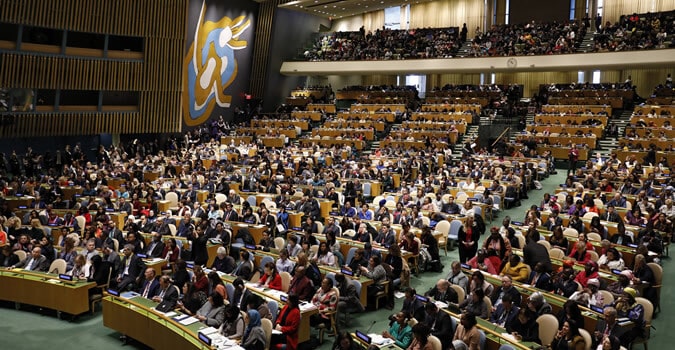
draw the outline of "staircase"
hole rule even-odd
[[[462,58],[467,57],[469,56],[470,48],[471,48],[472,40],[466,40],[459,49],[456,54],[456,57]]]
[[[593,37],[594,39],[594,34],[591,30],[587,31],[580,45],[576,50],[577,53],[583,53],[590,52],[593,50],[594,42]]]
[[[479,125],[467,125],[467,129],[465,134],[458,138],[457,143],[452,146],[452,160],[460,160],[462,156],[462,149],[465,142],[475,140],[478,136]]]
[[[608,157],[611,153],[619,148],[618,138],[625,135],[625,129],[629,122],[632,111],[630,110],[622,110],[618,116],[614,116],[610,121],[611,124],[615,124],[618,128],[617,132],[618,136],[610,136],[606,135],[598,141],[598,152],[604,157]]]

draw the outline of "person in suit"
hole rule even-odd
[[[425,320],[425,312],[424,305],[421,300],[416,297],[416,290],[409,287],[405,289],[405,294],[403,304],[400,311],[413,317],[417,320]],[[390,321],[394,322],[395,320],[394,315],[389,317]]]
[[[351,279],[347,279],[344,274],[338,272],[335,274],[336,286],[338,288],[340,297],[338,303],[338,310],[344,310],[344,312],[360,312],[364,311],[364,308],[360,301],[360,297],[361,296],[357,295],[356,287]]]
[[[383,221],[377,236],[374,241],[383,246],[387,247],[392,245],[396,243],[396,238],[394,230],[390,228],[388,217],[387,219]]]
[[[245,286],[244,282],[241,278],[237,278],[232,283],[235,289],[231,304],[236,306],[240,308],[246,308],[248,301],[249,297],[251,293]]]
[[[552,231],[553,228],[557,226],[561,226],[563,222],[561,218],[558,216],[559,212],[558,208],[554,208],[546,221],[542,225],[548,229],[546,230]]]
[[[226,210],[225,211],[223,216],[223,220],[226,221],[239,221],[239,217],[238,213],[234,210],[233,211],[233,206],[231,202],[227,202],[225,205]]]
[[[200,203],[198,202],[194,202],[193,207],[192,213],[188,215],[190,215],[193,218],[201,218],[202,216],[205,212]]]
[[[164,303],[168,304],[168,309],[173,309],[177,302],[179,297],[178,288],[171,284],[171,279],[169,275],[164,275],[159,278],[159,287],[157,293],[152,299],[154,301],[160,303]]]
[[[547,249],[542,244],[536,243],[540,240],[540,236],[539,232],[535,230],[528,231],[526,238],[526,244],[523,248],[524,263],[530,266],[533,271],[537,263],[541,263],[545,266],[546,272],[552,271],[552,266],[550,256]]]
[[[11,266],[10,268],[22,268],[25,270],[32,271],[47,272],[49,268],[49,264],[46,257],[42,253],[42,249],[39,247],[34,247],[31,252],[31,254],[21,261]]]
[[[225,310],[224,299],[218,292],[214,291],[208,298],[208,300],[197,312],[195,317],[200,321],[210,327],[219,328],[224,321],[225,317]]]
[[[274,216],[269,214],[268,210],[264,208],[261,211],[260,220],[260,224],[265,225],[267,226],[268,232],[270,232],[273,238],[276,231],[276,221]]]
[[[188,239],[192,244],[192,259],[196,265],[204,265],[208,260],[208,253],[206,245],[207,245],[208,239],[204,232],[204,227],[199,224],[193,232],[193,235],[188,237]]]
[[[159,283],[156,278],[156,273],[154,269],[150,268],[145,268],[144,278],[145,280],[142,286],[138,291],[142,296],[148,299],[151,299],[158,294],[159,288]]]
[[[288,292],[297,295],[300,300],[306,301],[310,301],[314,294],[314,288],[312,282],[306,275],[304,266],[299,266],[295,269],[295,273],[289,284]]]
[[[495,307],[502,303],[504,296],[509,295],[512,301],[517,305],[521,305],[521,296],[517,289],[513,286],[513,282],[511,276],[505,275],[501,277],[502,285],[495,289],[490,298],[492,303],[493,307]]]
[[[152,233],[152,241],[148,245],[144,253],[149,257],[156,258],[160,257],[165,247],[165,243],[162,242],[162,236],[158,232]]]
[[[117,290],[122,291],[132,287],[139,282],[139,277],[145,266],[141,258],[134,254],[134,246],[130,244],[126,244],[123,250],[123,256],[121,260],[120,268],[117,279]]]
[[[607,206],[607,211],[601,217],[601,219],[610,222],[618,223],[618,222],[622,221],[622,220],[616,211],[614,205],[611,205]]]
[[[453,334],[454,334],[453,323],[448,314],[439,310],[437,306],[433,303],[427,303],[425,307],[426,315],[424,322],[431,330],[431,334],[437,337],[441,341],[443,349],[447,349],[451,346]]]
[[[450,288],[450,283],[444,279],[439,279],[435,286],[425,293],[425,296],[431,298],[435,301],[439,301],[448,304],[452,303],[457,304],[458,302],[458,296],[454,289]]]
[[[12,250],[10,245],[6,245],[2,247],[2,254],[0,257],[0,267],[10,267],[20,262],[19,257],[15,254],[13,254]]]
[[[514,305],[513,299],[511,294],[505,294],[502,298],[500,304],[496,306],[495,310],[491,315],[490,321],[495,324],[504,327],[512,322],[518,314],[520,309],[517,305]]]
[[[620,338],[626,329],[620,326],[617,320],[617,311],[613,306],[605,307],[603,311],[604,319],[598,319],[595,330],[593,334],[593,343],[592,348],[594,348],[601,344],[604,338],[610,336]]]
[[[549,290],[551,286],[550,283],[550,274],[546,271],[544,263],[538,262],[535,266],[529,277],[527,283],[530,285],[542,290]]]
[[[252,276],[254,268],[253,263],[250,259],[250,252],[243,250],[240,253],[240,259],[236,267],[232,273],[233,276],[239,277],[245,280],[249,280]]]

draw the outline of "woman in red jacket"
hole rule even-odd
[[[298,332],[300,320],[299,299],[297,295],[293,294],[289,294],[287,304],[282,308],[276,320],[275,330],[280,331],[284,337],[280,336],[279,337],[273,336],[272,342],[274,350],[296,350],[298,343]]]
[[[267,262],[264,267],[264,272],[263,276],[259,279],[259,285],[260,287],[273,289],[281,291],[282,289],[282,283],[281,278],[276,268],[276,264],[273,262]]]

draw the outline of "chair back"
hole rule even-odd
[[[216,204],[219,205],[222,203],[227,201],[227,197],[226,195],[221,193],[217,193],[215,196]]]
[[[86,224],[86,220],[83,216],[79,215],[75,217],[78,227],[80,231],[80,236],[84,236],[84,232]]]
[[[286,272],[287,271],[283,271],[279,273],[281,279],[282,285],[282,291],[286,293],[288,293],[291,277],[290,273]]]
[[[460,303],[465,300],[466,296],[466,293],[464,289],[460,286],[452,283],[450,287],[456,292],[458,296],[458,300]]]
[[[441,341],[435,336],[433,335],[429,335],[428,340],[428,341],[431,345],[433,350],[443,350]]]
[[[475,215],[483,216],[482,215],[482,207],[478,206],[473,206],[473,210]]]
[[[594,212],[588,212],[584,214],[582,218],[584,219],[588,219],[589,220],[593,218],[598,216],[598,214]]]
[[[261,321],[261,325],[266,337],[265,350],[269,350],[270,348],[271,341],[272,335],[273,325],[272,321],[269,320],[265,318],[264,317]]]
[[[592,345],[592,339],[590,333],[586,330],[582,328],[579,329],[580,334],[583,338],[585,343],[585,350],[590,350]]]
[[[654,307],[652,303],[647,299],[643,297],[636,297],[635,299],[637,303],[643,306],[644,310],[644,319],[646,323],[647,327],[649,327],[651,323],[653,317]]]
[[[66,273],[67,265],[66,261],[63,259],[55,259],[51,264],[48,271],[51,273],[55,273],[62,274]]]
[[[353,247],[351,247],[348,252],[347,256],[345,260],[345,264],[348,265],[352,261],[356,251],[359,248]]]
[[[490,319],[492,311],[492,302],[490,298],[491,297],[486,296],[485,295],[483,300],[487,307],[488,312],[487,319]]]
[[[449,241],[450,240],[458,240],[458,235],[459,231],[462,226],[462,222],[458,220],[453,220],[450,224],[450,228],[448,236]]]
[[[576,229],[572,228],[567,228],[563,230],[563,235],[569,238],[569,237],[574,238],[578,238],[579,234],[579,233]]]
[[[347,237],[348,238],[354,238],[352,237],[356,234],[355,230],[351,229],[349,229],[343,232],[343,236]]]
[[[26,259],[27,255],[27,253],[25,251],[21,250],[17,250],[13,253],[19,257],[19,261],[22,261]]]
[[[486,335],[484,331],[483,330],[479,330],[479,337],[480,335],[479,342],[479,346],[480,350],[485,350],[486,344]]]
[[[549,253],[550,255],[551,246],[549,242],[545,240],[540,240],[536,242],[545,247]]]
[[[610,292],[606,290],[600,290],[598,291],[603,297],[603,301],[604,305],[612,305],[614,302],[614,295]]]
[[[565,255],[565,254],[561,249],[557,248],[552,248],[549,250],[549,254],[550,258],[562,259]]]
[[[444,236],[447,237],[449,233],[451,225],[449,221],[445,220],[442,220],[437,223],[434,230],[440,233]]]
[[[326,278],[332,281],[334,286],[335,284],[336,286],[335,273],[331,272],[330,272],[329,272],[325,274],[325,278]]]
[[[588,252],[592,261],[597,262],[599,259],[598,253],[596,251],[592,250],[588,250],[587,252]]]
[[[234,296],[235,290],[234,286],[230,283],[226,283],[225,286],[227,292],[228,298],[230,301],[234,300]]]
[[[261,270],[268,262],[270,262],[274,263],[274,258],[270,256],[263,256],[261,260],[259,268],[260,266]]]
[[[525,236],[523,236],[523,234],[517,233],[515,236],[519,243],[521,249],[525,248],[526,240]]]
[[[175,225],[176,224],[168,224],[169,229],[172,236],[175,236],[177,231],[177,229]]]
[[[589,241],[593,241],[598,242],[602,241],[602,239],[601,235],[595,232],[591,232],[587,234],[587,238]]]
[[[278,302],[274,300],[270,300],[269,302],[268,300],[268,307],[270,312],[272,316],[272,321],[270,321],[274,324],[276,320],[278,314],[279,308]]]
[[[317,229],[318,232],[315,233],[322,234],[324,230],[324,225],[320,221],[316,221]]]
[[[250,195],[249,195],[246,200],[252,208],[257,206],[257,201],[256,196]]]
[[[167,192],[165,196],[165,200],[169,201],[169,207],[172,208],[178,207],[178,195],[174,192]]]
[[[550,314],[545,314],[538,317],[536,321],[538,323],[539,337],[541,343],[544,347],[549,346],[552,342],[558,330],[559,323],[556,317]]]

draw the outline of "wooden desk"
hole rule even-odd
[[[334,104],[311,104],[311,103],[307,105],[307,110],[310,111],[317,111],[321,110],[325,112],[325,113],[334,114],[336,113],[336,105]]]
[[[411,119],[413,121],[441,121],[446,122],[453,121],[457,122],[462,121],[467,124],[471,124],[473,116],[471,114],[467,114],[463,112],[445,113],[431,112],[421,113],[417,112],[412,114]]]
[[[429,112],[438,113],[438,112],[445,113],[466,112],[481,113],[481,106],[477,104],[447,104],[443,103],[439,104],[430,103],[426,103],[421,106],[421,112]],[[467,122],[471,122],[468,119]]]
[[[402,124],[402,128],[406,130],[449,130],[454,127],[459,133],[464,134],[466,133],[467,123],[439,122],[411,121],[404,121]]]
[[[369,120],[362,121],[360,120],[336,120],[326,121],[322,126],[329,128],[352,128],[357,129],[372,128],[377,131],[384,131],[385,126],[385,122]]]
[[[588,111],[594,114],[605,113],[608,115],[612,115],[612,108],[608,106],[601,106],[594,104],[590,105],[581,105],[575,104],[571,105],[559,104],[556,103],[542,106],[542,113],[584,113]]]
[[[397,112],[401,113],[405,112],[406,108],[404,104],[352,104],[350,107],[350,112],[361,112],[366,110],[370,113],[375,113],[379,110],[386,109],[392,112]]]
[[[81,195],[84,189],[80,186],[61,186],[61,189],[63,193],[63,200],[69,200],[71,201],[75,199],[75,195],[77,194]],[[110,180],[113,180],[109,178],[108,182],[110,185]]]
[[[550,151],[552,155],[555,159],[561,159],[568,160],[569,148],[562,146],[537,145],[537,154],[542,155],[547,151]],[[579,148],[579,161],[584,161],[589,159],[589,149],[583,148]],[[512,146],[517,149],[520,149],[524,146],[521,144],[513,144]]]
[[[341,119],[350,120],[374,120],[372,121],[384,120],[392,124],[395,120],[395,113],[391,112],[363,112],[352,110],[348,113],[341,112],[337,114],[337,118]]]
[[[557,115],[541,114],[537,114],[534,119],[536,123],[541,124],[553,124],[572,125],[572,122],[576,122],[577,124],[581,124],[586,121],[591,120],[597,120],[601,122],[603,126],[607,126],[609,117],[606,115],[591,115],[587,114],[573,115],[563,115],[565,116]]]
[[[310,111],[295,111],[291,113],[291,119],[302,120],[321,121],[321,114],[320,112]]]
[[[4,300],[13,302],[27,304],[52,309],[57,311],[57,315],[59,318],[62,311],[75,316],[89,311],[89,303],[88,290],[96,286],[94,282],[80,281],[59,281],[57,275],[30,271],[26,271],[19,269],[9,270],[1,269],[0,274],[0,300]],[[49,281],[58,281],[53,283]]]
[[[356,138],[361,135],[367,140],[370,141],[374,140],[375,135],[373,129],[344,129],[322,128],[312,130],[312,136],[315,137],[317,136],[322,137],[333,137],[342,136],[352,138]]]
[[[279,148],[284,147],[285,138],[283,137],[260,137],[265,147],[272,147]]]
[[[548,102],[553,105],[584,105],[584,107],[587,105],[598,105],[603,107],[610,106],[613,108],[619,109],[623,108],[623,97],[549,97]]]
[[[143,181],[155,181],[159,178],[160,174],[159,172],[155,171],[144,171],[143,174]]]
[[[154,349],[188,349],[211,350],[216,348],[210,347],[200,341],[197,334],[200,329],[207,328],[205,324],[198,322],[185,326],[172,319],[152,310],[158,304],[151,300],[138,296],[129,300],[105,294],[102,302],[103,314],[103,325],[120,333],[128,336]]]
[[[20,207],[28,207],[32,202],[34,198],[35,197],[29,196],[19,196],[21,197],[13,196],[7,196],[9,197],[5,197],[5,203],[7,203],[8,207],[8,209],[12,210],[12,211]]]
[[[550,125],[537,125],[535,126],[528,126],[527,131],[534,134],[539,133],[560,134],[564,130],[571,135],[576,135],[577,131],[581,131],[585,135],[589,132],[594,135],[598,137],[602,137],[604,130],[603,126],[596,127],[590,126]]]
[[[311,147],[315,144],[321,145],[323,147],[329,148],[335,146],[339,147],[350,146],[356,149],[361,150],[365,147],[365,142],[361,140],[353,139],[344,139],[340,140],[336,139],[328,139],[310,138],[300,139],[301,146],[306,147]]]
[[[309,122],[302,120],[277,120],[264,119],[260,120],[251,120],[251,127],[266,128],[287,128],[291,126],[294,127],[298,127],[302,130],[305,131],[309,129]]]
[[[565,146],[570,144],[581,145],[586,145],[592,149],[594,149],[596,146],[597,137],[594,135],[590,137],[582,136],[561,136],[558,134],[552,134],[548,136],[544,136],[541,132],[534,135],[527,133],[525,134],[519,134],[515,137],[517,142],[522,142],[528,140],[531,136],[536,140],[537,144],[547,144],[551,145],[560,144]]]
[[[381,142],[381,147],[401,147],[407,149],[417,149],[415,150],[423,149],[427,149],[425,141],[418,141],[396,140],[392,140],[386,139]],[[432,147],[443,149],[447,148],[450,144],[445,142],[439,141],[432,141],[431,143]]]

